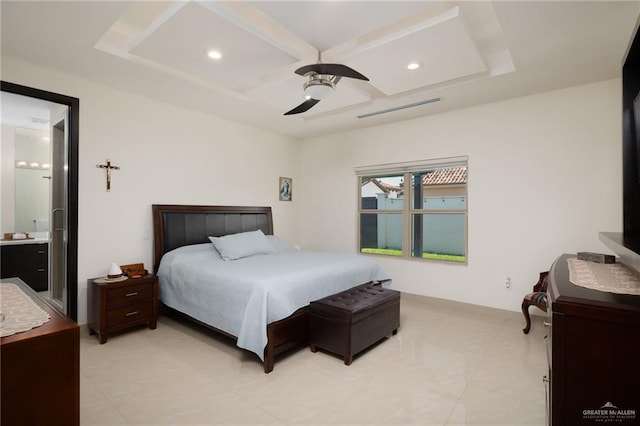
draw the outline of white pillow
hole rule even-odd
[[[209,243],[201,243],[203,244],[198,244],[183,246],[175,249],[165,254],[165,256],[171,253],[176,253],[173,255],[181,255],[179,256],[187,255],[190,259],[195,260],[209,260],[213,259],[217,260],[221,260],[219,252]]]
[[[276,236],[272,235],[267,235],[266,237],[271,244],[272,245],[273,253],[281,253],[293,251],[296,249],[285,241]]]
[[[224,260],[235,260],[259,254],[269,254],[273,252],[272,246],[267,238],[261,230],[246,232],[228,235],[220,237],[208,237]]]

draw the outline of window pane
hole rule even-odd
[[[466,195],[450,195],[442,196],[435,196],[431,197],[427,196],[423,197],[423,209],[434,210],[457,210],[466,211]]]
[[[416,214],[412,215],[412,256],[420,258],[456,261],[463,262],[466,260],[465,245],[465,214],[453,213],[430,213],[428,214]]]
[[[362,177],[360,194],[362,210],[402,210],[402,204],[399,208],[397,203],[389,200],[397,200],[402,197],[402,186],[403,174],[391,176],[367,177]]]
[[[391,213],[387,214],[382,213],[378,214],[360,214],[360,251],[363,253],[371,253],[395,256],[402,256],[402,214],[395,214]]]
[[[440,168],[412,173],[413,196],[412,199],[412,209],[462,210],[466,210],[466,198],[467,166],[456,167]]]

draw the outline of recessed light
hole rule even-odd
[[[407,69],[410,70],[415,70],[419,68],[420,67],[420,63],[414,62],[407,64]]]
[[[208,57],[212,58],[213,59],[221,59],[222,57],[222,55],[219,51],[215,50],[211,50],[207,52]]]

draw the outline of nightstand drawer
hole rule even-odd
[[[153,305],[150,301],[134,304],[108,310],[106,323],[107,327],[113,327],[138,321],[142,321],[149,320],[153,315]]]
[[[106,292],[106,299],[107,307],[109,308],[150,299],[153,297],[153,287],[152,282],[140,284],[117,288],[109,289]]]

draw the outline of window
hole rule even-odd
[[[467,157],[457,157],[447,159],[357,168],[359,195],[359,252],[407,258],[439,260],[466,263],[467,259]]]

